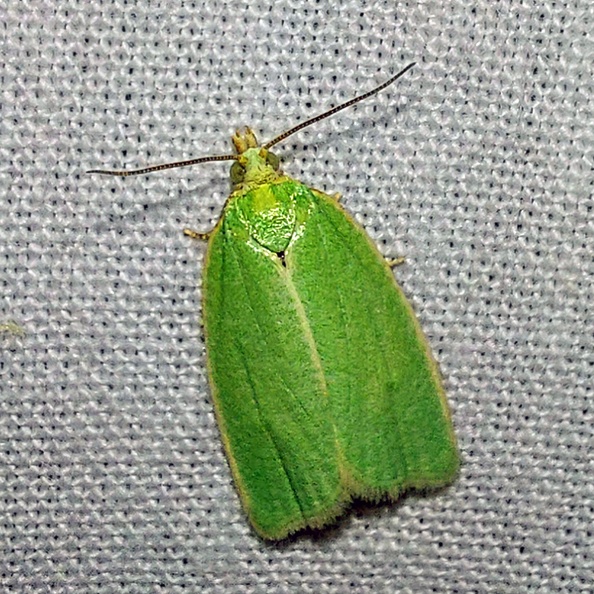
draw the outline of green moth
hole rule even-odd
[[[210,161],[232,160],[231,177],[233,188],[216,227],[207,235],[185,230],[188,235],[208,239],[203,286],[203,316],[211,388],[220,432],[242,504],[255,530],[265,539],[279,539],[305,528],[319,528],[333,521],[355,497],[367,500],[397,499],[405,490],[435,488],[450,483],[456,475],[459,459],[448,407],[435,362],[411,307],[396,283],[391,269],[365,232],[338,203],[338,198],[311,188],[280,172],[278,157],[268,149],[304,127],[331,115],[384,89],[412,67],[413,63],[379,87],[299,125],[261,146],[250,128],[236,132],[233,141],[237,154],[206,157],[131,171],[92,171],[125,176]]]

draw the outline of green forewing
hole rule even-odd
[[[457,470],[458,458],[451,423],[438,373],[418,324],[391,271],[365,233],[332,198],[286,177],[277,182],[232,195],[210,239],[204,282],[204,316],[210,374],[219,425],[242,502],[255,528],[266,538],[280,538],[303,527],[323,525],[337,515],[351,496],[367,498],[395,497],[406,488],[439,486],[451,481]]]

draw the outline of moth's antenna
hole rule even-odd
[[[407,66],[397,74],[384,83],[374,89],[333,108],[326,112],[305,121],[292,128],[276,137],[264,145],[263,148],[268,149],[295,133],[312,124],[316,123],[337,113],[361,101],[378,93],[393,83],[402,76],[416,64],[413,62]]]
[[[90,170],[85,173],[92,174],[99,174],[126,177],[129,176],[138,175],[175,168],[184,167],[202,163],[220,161],[237,160],[237,155],[220,155],[216,156],[209,156],[171,163],[156,165],[134,170]]]
[[[413,62],[387,81],[374,89],[333,108],[328,111],[303,122],[276,137],[264,145],[263,148],[268,149],[290,136],[308,126],[331,116],[353,105],[378,93],[393,83],[402,76],[416,64]],[[156,165],[134,170],[100,170],[98,169],[86,171],[90,174],[98,174],[125,177],[146,174],[158,171],[195,165],[202,163],[220,161],[237,160],[238,155],[218,155],[197,158],[171,163]]]

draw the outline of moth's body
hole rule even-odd
[[[256,530],[265,538],[281,538],[304,527],[319,527],[332,520],[352,497],[375,499],[398,496],[404,489],[434,487],[449,483],[457,471],[458,459],[453,432],[437,369],[411,309],[394,280],[392,272],[365,233],[337,203],[335,198],[310,188],[280,173],[276,156],[259,146],[250,130],[233,137],[239,156],[231,171],[234,187],[222,216],[209,238],[204,285],[204,317],[209,369],[217,417],[234,477],[244,506]]]
[[[364,232],[331,196],[310,188],[280,172],[278,158],[268,149],[307,126],[347,108],[385,89],[414,66],[414,62],[378,87],[291,128],[261,147],[249,128],[233,137],[237,154],[202,157],[129,171],[92,170],[96,173],[126,176],[215,161],[234,160],[231,172],[233,191],[214,230],[207,234],[187,232],[190,236],[209,239],[205,268],[203,310],[210,381],[220,430],[242,503],[255,529],[265,538],[278,539],[305,527],[319,527],[334,519],[353,496],[368,499],[394,498],[408,488],[440,487],[454,480],[458,465],[456,443],[438,371],[410,305],[395,282],[389,266]]]

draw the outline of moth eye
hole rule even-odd
[[[234,161],[232,165],[230,170],[230,174],[231,180],[234,185],[241,183],[244,179],[245,175],[245,170],[244,166],[239,163],[238,161]]]
[[[266,156],[266,163],[272,167],[275,171],[279,169],[280,163],[279,159],[274,153],[270,152],[268,152]]]

